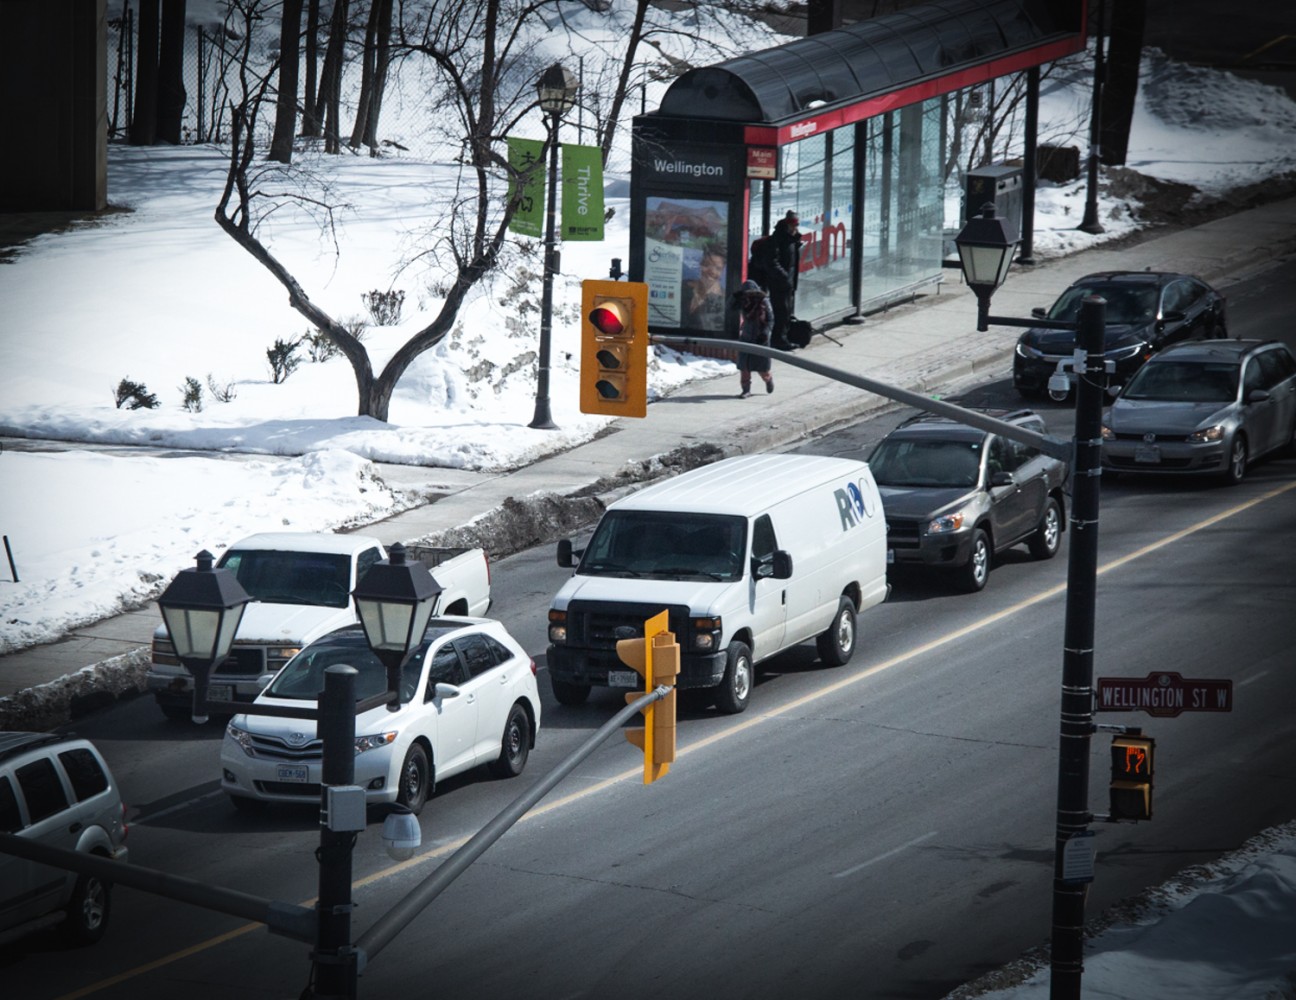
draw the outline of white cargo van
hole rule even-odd
[[[730,458],[646,488],[609,506],[582,553],[575,553],[568,539],[558,545],[558,564],[569,567],[580,556],[575,573],[556,595],[549,613],[548,669],[556,699],[567,706],[584,702],[593,685],[632,688],[642,680],[620,661],[615,652],[616,639],[642,635],[645,620],[665,609],[681,650],[680,687],[714,688],[717,708],[730,714],[745,710],[754,680],[753,665],[805,640],[816,638],[820,659],[832,666],[849,661],[856,646],[856,614],[886,599],[886,527],[878,491],[867,464],[842,458],[770,454]]]

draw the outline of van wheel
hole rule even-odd
[[[397,803],[405,807],[415,816],[419,815],[427,799],[431,782],[431,771],[427,752],[421,744],[415,742],[408,750],[398,775],[398,786]]]
[[[590,694],[591,685],[560,681],[551,677],[551,685],[556,699],[560,704],[568,706],[579,706],[586,702]]]
[[[856,611],[853,601],[848,597],[842,596],[831,627],[817,637],[816,644],[821,661],[829,666],[843,666],[852,658],[857,639],[856,618]]]
[[[67,909],[67,914],[61,929],[67,940],[78,945],[90,945],[101,939],[106,930],[111,908],[111,884],[95,876],[83,875],[77,879]]]
[[[514,704],[509,713],[503,732],[499,757],[488,765],[492,776],[503,778],[509,778],[519,776],[525,767],[529,755],[530,743],[530,727],[528,715],[521,705]]]
[[[737,714],[744,711],[749,702],[754,679],[751,649],[743,642],[734,642],[728,647],[726,669],[722,681],[715,689],[715,700],[717,709],[723,714]]]
[[[958,572],[959,583],[965,592],[979,592],[985,587],[990,569],[991,551],[988,538],[983,530],[977,528],[973,534],[968,562]]]
[[[1037,530],[1028,540],[1028,547],[1031,554],[1037,560],[1051,559],[1058,551],[1060,547],[1062,525],[1060,508],[1056,499],[1050,497],[1041,516]]]

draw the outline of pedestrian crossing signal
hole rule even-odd
[[[1152,816],[1153,766],[1155,742],[1151,737],[1119,735],[1113,737],[1111,748],[1111,774],[1109,819],[1114,820],[1150,820]]]

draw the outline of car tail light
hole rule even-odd
[[[121,837],[123,844],[127,838],[129,831],[129,826],[127,822],[127,806],[123,802],[121,808],[122,812],[121,817]]]
[[[530,659],[530,669],[533,676],[537,675],[538,669],[534,659]]]

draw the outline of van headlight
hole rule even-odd
[[[697,652],[710,653],[719,649],[723,630],[721,616],[711,616],[691,619],[691,648]]]
[[[548,614],[549,623],[548,630],[548,638],[551,643],[562,645],[567,642],[567,617],[565,611],[551,609]]]
[[[966,514],[963,510],[939,517],[930,521],[927,527],[928,532],[932,534],[946,534],[956,532],[962,528],[966,519]]]

